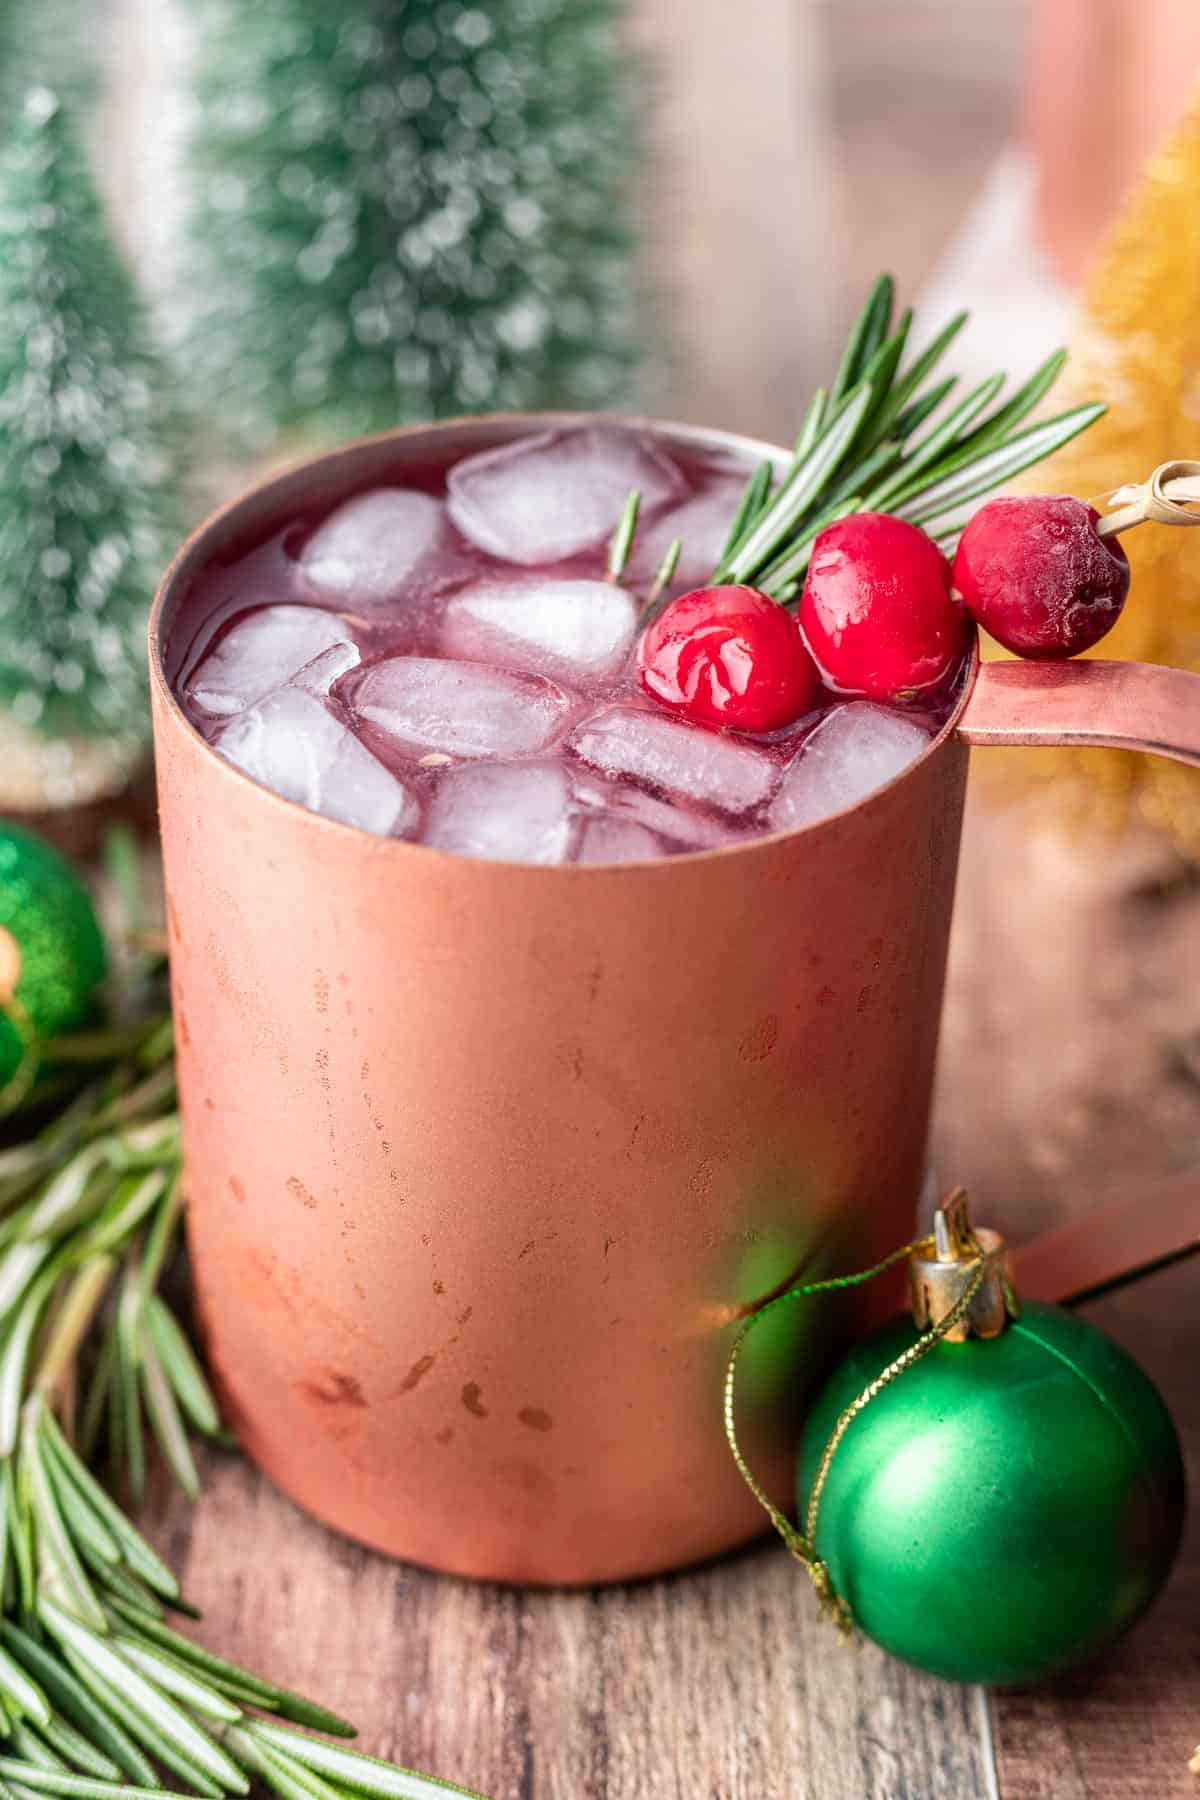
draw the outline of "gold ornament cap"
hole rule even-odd
[[[934,1214],[933,1242],[917,1248],[910,1259],[911,1308],[916,1324],[925,1331],[946,1317],[962,1298],[984,1264],[982,1280],[963,1316],[945,1334],[945,1341],[960,1342],[970,1337],[996,1338],[1020,1312],[1012,1288],[1007,1247],[1001,1235],[986,1227],[972,1227],[964,1187],[953,1191]]]
[[[11,933],[0,925],[0,1007],[12,1001],[20,978],[22,961],[19,945]]]

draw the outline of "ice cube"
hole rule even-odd
[[[920,725],[869,701],[840,704],[811,732],[787,768],[768,818],[772,829],[783,830],[804,825],[859,802],[897,776],[919,758],[930,742],[930,733]]]
[[[351,659],[344,655],[344,646],[337,645],[320,654],[300,670],[289,685],[303,690],[318,697],[323,697],[329,694],[334,683],[341,675],[357,665],[360,659],[356,648]]]
[[[581,826],[575,860],[580,863],[623,863],[651,860],[668,854],[668,845],[646,827],[632,819],[613,815],[598,815],[584,820]]]
[[[709,582],[717,567],[744,492],[745,479],[716,481],[675,509],[662,516],[649,528],[639,527],[629,578],[634,589],[646,587],[653,579],[671,541],[678,536],[683,546],[670,591],[686,591]]]
[[[462,758],[507,757],[536,753],[550,744],[565,728],[572,702],[562,688],[541,676],[495,671],[477,663],[420,657],[390,657],[367,666],[338,689],[353,713],[389,741],[418,751],[439,752]]]
[[[214,739],[214,747],[235,766],[267,788],[329,818],[380,835],[403,835],[416,825],[420,810],[414,797],[319,699],[295,688],[283,688],[226,724]]]
[[[622,821],[636,824],[672,846],[692,850],[715,848],[735,840],[739,834],[727,821],[693,806],[673,804],[629,783],[604,781],[580,766],[573,771],[573,784],[576,798],[585,813],[600,812]]]
[[[777,764],[757,750],[720,733],[634,708],[615,706],[587,718],[570,737],[569,748],[582,761],[610,776],[649,785],[670,795],[704,803],[734,816],[754,811],[768,800],[778,780]]]
[[[484,859],[544,864],[560,864],[567,856],[572,827],[567,776],[561,764],[491,762],[451,769],[441,778],[430,807],[424,841],[434,847]]]
[[[530,566],[560,561],[602,544],[613,533],[632,488],[640,490],[643,523],[687,491],[678,468],[647,439],[626,430],[600,425],[581,429],[538,434],[464,460],[451,470],[447,480],[448,508],[452,522],[469,541],[499,559]]]
[[[316,590],[356,606],[371,606],[394,596],[435,552],[448,547],[449,538],[442,504],[424,492],[395,488],[380,488],[352,498],[336,509],[314,533],[299,556],[303,575]]]
[[[594,680],[616,671],[627,656],[636,631],[637,611],[633,597],[621,588],[603,581],[538,579],[531,577],[524,580],[480,582],[451,597],[444,614],[443,647],[452,655],[504,667],[531,670],[578,681]]]
[[[297,604],[265,605],[240,617],[201,662],[184,687],[188,703],[215,717],[225,717],[246,709],[306,671],[305,687],[321,681],[325,692],[338,676],[359,662],[359,654],[344,623],[332,613]]]

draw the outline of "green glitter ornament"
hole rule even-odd
[[[0,820],[0,1103],[24,1066],[29,1042],[76,1028],[87,1020],[96,987],[106,972],[106,946],[88,890],[70,864],[47,843],[20,828]]]
[[[901,1659],[942,1678],[990,1684],[1027,1683],[1058,1674],[1093,1655],[1133,1623],[1154,1599],[1169,1573],[1184,1527],[1185,1481],[1178,1435],[1158,1390],[1128,1354],[1087,1321],[1060,1308],[1031,1303],[1019,1308],[1009,1285],[1003,1241],[993,1232],[971,1229],[961,1191],[936,1215],[934,1236],[910,1247],[914,1316],[893,1321],[857,1345],[818,1397],[803,1435],[798,1474],[800,1531],[772,1507],[745,1467],[732,1430],[732,1358],[725,1419],[736,1461],[795,1555],[805,1564],[828,1611]]]

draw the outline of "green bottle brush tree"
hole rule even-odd
[[[619,35],[620,0],[503,0],[485,7],[416,0],[398,8],[363,0],[328,7],[317,0],[194,0],[200,48],[188,173],[191,244],[180,364],[235,446],[259,451],[298,431],[330,440],[444,414],[564,405],[612,407],[627,393],[635,342],[629,193],[635,96]]]
[[[171,383],[154,350],[136,289],[108,233],[99,199],[71,120],[55,93],[35,87],[25,97],[0,149],[0,714],[0,802],[36,810],[39,802],[55,801],[65,759],[51,748],[38,757],[36,745],[78,745],[94,786],[104,788],[107,764],[121,768],[148,740],[144,624],[150,596],[180,531],[174,484],[175,425]],[[15,764],[26,755],[10,735],[28,737],[29,774],[23,781]]]

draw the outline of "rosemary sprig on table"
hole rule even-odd
[[[190,1434],[219,1435],[218,1411],[195,1353],[162,1291],[184,1202],[172,1043],[161,958],[139,957],[120,980],[124,1014],[106,1029],[43,1046],[46,1065],[75,1071],[75,1096],[37,1130],[0,1149],[0,1800],[120,1800],[171,1793],[221,1800],[261,1781],[283,1800],[428,1800],[469,1791],[371,1758],[297,1728],[350,1738],[354,1728],[326,1709],[195,1645],[169,1622],[170,1613],[194,1616],[173,1573],[88,1465],[103,1448],[115,1480],[136,1502],[145,1482],[149,1440],[190,1499],[200,1490]]]
[[[947,407],[958,380],[936,377],[936,368],[968,319],[960,313],[902,369],[913,322],[911,309],[894,319],[894,281],[885,275],[877,281],[850,334],[833,385],[815,394],[784,470],[765,460],[750,479],[711,582],[747,583],[785,604],[798,597],[817,533],[840,517],[862,510],[887,511],[921,526],[946,548],[955,541],[969,518],[971,503],[1062,446],[1096,420],[1106,409],[1098,403],[1079,406],[1032,425],[1022,424],[1052,386],[1067,358],[1062,350],[1051,356],[1007,400],[1001,397],[1006,377],[996,374]],[[618,553],[619,532],[613,554],[623,570],[630,542]]]

